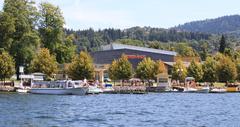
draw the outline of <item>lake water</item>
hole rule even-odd
[[[91,127],[116,127],[132,127],[136,126],[149,127],[153,126],[166,127],[193,127],[211,127],[215,126],[230,127],[236,127],[240,126],[240,93],[212,94],[175,93],[160,93],[158,94],[132,95],[122,94],[106,94],[98,95],[76,96],[39,95],[26,94],[28,95],[20,94],[0,94],[0,127],[46,127],[50,126],[55,127],[61,126],[66,127],[80,127],[84,126]]]

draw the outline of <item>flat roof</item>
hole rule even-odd
[[[102,50],[104,51],[109,50],[126,49],[135,50],[147,52],[162,54],[171,55],[176,56],[177,54],[176,52],[172,51],[163,50],[150,48],[135,46],[122,44],[115,43],[113,43],[108,45],[102,46]]]

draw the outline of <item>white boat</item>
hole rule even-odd
[[[224,93],[228,91],[224,88],[214,88],[209,91],[212,93]]]
[[[34,75],[25,75],[21,74],[20,77],[21,80],[19,84],[19,88],[18,86],[16,90],[18,93],[28,93],[30,89],[29,85],[30,87],[32,82],[33,76]]]
[[[99,88],[96,86],[89,86],[89,90],[88,90],[87,94],[96,94],[103,93],[103,90]]]
[[[33,83],[33,84],[30,90],[30,93],[37,94],[44,94],[61,95],[85,95],[87,93],[88,89],[88,87],[83,85],[84,84],[79,84],[79,82],[77,82],[66,80],[68,81],[64,81],[48,82],[41,82]]]
[[[210,91],[210,87],[202,87],[202,88],[197,90],[198,93],[209,93]]]
[[[105,93],[110,93],[114,91],[114,89],[112,85],[113,84],[105,84],[103,91]]]
[[[19,93],[28,93],[30,90],[30,88],[18,88],[16,91]]]
[[[195,83],[195,78],[191,77],[186,77],[185,80],[186,87],[185,87],[183,92],[189,92],[187,93],[197,92],[198,90],[197,89],[192,87],[192,84]]]
[[[194,88],[187,87],[186,89],[185,87],[183,92],[192,93],[193,92],[197,92],[198,90]]]

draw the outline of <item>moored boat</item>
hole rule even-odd
[[[88,90],[87,94],[98,94],[103,93],[103,90],[99,88],[96,86],[89,86],[89,90]]]
[[[197,89],[188,87],[183,89],[185,90],[183,92],[191,93],[199,91]]]
[[[88,87],[81,83],[80,85],[79,82],[72,81],[68,80],[64,81],[62,81],[48,82],[44,81],[40,82],[34,82],[30,90],[30,93],[37,94],[44,94],[61,95],[85,95],[87,93],[88,89]]]
[[[197,92],[200,93],[209,93],[210,91],[210,87],[206,86],[208,87],[203,87],[199,89],[197,89]]]
[[[210,90],[210,93],[223,93],[227,92],[225,88],[214,88]]]

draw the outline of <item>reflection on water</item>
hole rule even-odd
[[[129,95],[120,95],[116,94],[112,95],[108,94],[84,96],[60,96],[48,95],[0,94],[0,126],[9,127],[32,127],[61,126],[68,127],[91,126],[95,127],[104,126],[154,126],[172,127],[176,126],[180,127],[193,126],[203,127],[205,126],[209,127],[216,126],[240,126],[240,93],[230,94],[231,93],[222,94],[200,94],[178,93],[163,93],[161,94]]]

